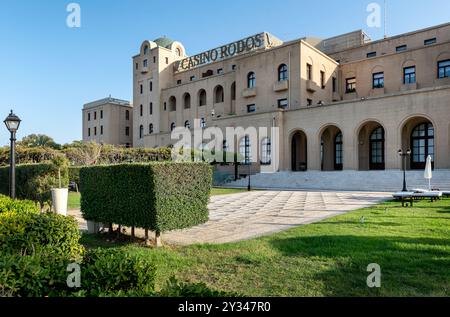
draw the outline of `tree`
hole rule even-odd
[[[28,147],[49,147],[55,149],[61,149],[61,145],[56,143],[53,138],[43,134],[30,134],[32,135],[25,136],[19,143],[20,145]]]

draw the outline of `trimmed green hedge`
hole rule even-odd
[[[82,168],[80,172],[81,198],[81,209],[85,219],[103,223],[112,223],[125,226],[142,228],[158,232],[162,232],[191,227],[206,222],[208,218],[208,204],[212,180],[212,169],[207,163],[167,163],[131,164],[89,167]]]
[[[36,182],[42,183],[46,181],[41,178],[46,178],[49,182],[48,187],[52,186],[52,185],[56,187],[58,169],[53,163],[41,163],[43,164],[38,164],[16,165],[16,196],[20,199],[27,199],[35,201],[38,201],[37,197]],[[9,167],[0,167],[0,194],[9,195]],[[69,181],[67,168],[62,168],[61,172],[62,186],[67,188]]]
[[[0,213],[7,212],[13,212],[24,213],[28,212],[33,213],[39,213],[40,211],[38,207],[35,202],[27,200],[14,200],[6,196],[0,195]]]

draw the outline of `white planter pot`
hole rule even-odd
[[[56,214],[64,215],[65,216],[67,215],[68,199],[68,188],[56,188],[51,190],[52,195],[53,209]]]

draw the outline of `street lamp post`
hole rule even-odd
[[[409,148],[405,153],[404,151],[400,149],[398,152],[398,153],[402,159],[403,178],[403,192],[407,192],[406,177],[406,158],[410,156],[411,155],[411,151]]]
[[[248,191],[251,191],[251,163],[249,160],[248,165],[248,189],[247,187]]]
[[[13,113],[12,109],[8,117],[4,121],[6,126],[11,135],[10,140],[10,196],[12,199],[16,199],[15,182],[15,149],[16,133],[20,125],[21,121],[19,117]]]

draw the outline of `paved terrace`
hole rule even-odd
[[[163,233],[162,238],[164,243],[179,245],[186,245],[200,243],[207,243],[216,244],[232,242],[268,235],[302,225],[316,222],[354,210],[371,206],[393,197],[386,193],[350,192],[312,192],[290,191],[251,191],[253,192],[212,197],[209,206],[210,218],[207,223],[188,229]],[[80,224],[80,229],[87,230],[86,220],[82,219],[80,210],[73,210],[68,213],[76,217]],[[136,230],[136,236],[144,237],[144,230]]]

